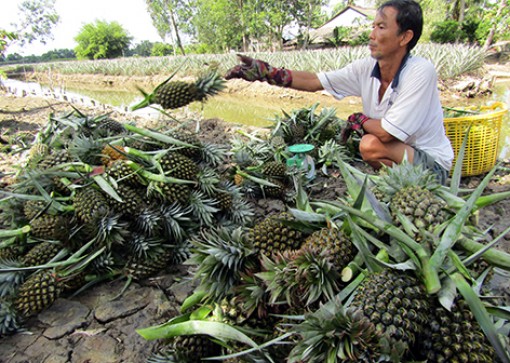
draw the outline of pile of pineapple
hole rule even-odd
[[[509,191],[491,195],[482,195],[494,171],[488,174],[476,190],[460,190],[457,167],[449,186],[441,186],[433,175],[422,168],[405,162],[375,174],[366,174],[343,161],[357,157],[344,145],[338,145],[321,170],[337,167],[348,187],[348,192],[338,200],[312,200],[307,195],[314,182],[298,170],[287,169],[288,188],[293,192],[284,199],[287,211],[259,218],[253,225],[240,226],[234,230],[219,227],[197,235],[191,241],[191,255],[187,263],[196,268],[193,278],[198,287],[180,308],[183,314],[157,326],[140,329],[137,333],[149,340],[159,340],[163,346],[146,362],[194,362],[202,358],[243,362],[510,362],[509,348],[510,316],[503,300],[491,292],[490,281],[495,272],[507,274],[510,269],[510,254],[494,249],[495,245],[509,230],[494,238],[477,227],[476,214],[485,206],[510,196]],[[321,128],[305,127],[299,129],[311,109],[303,109],[280,118],[266,140],[250,135],[248,144],[234,140],[233,149],[237,158],[236,175],[241,189],[249,190],[245,183],[257,184],[264,190],[269,187],[263,165],[252,165],[250,154],[264,155],[264,149],[306,140],[318,142],[310,133]],[[331,146],[325,141],[318,144],[317,161]],[[184,336],[197,338],[183,341]]]
[[[476,212],[486,205],[510,196],[508,192],[489,196],[481,196],[493,172],[489,173],[476,190],[460,190],[456,170],[448,187],[439,185],[431,174],[406,162],[375,174],[366,174],[349,164],[358,157],[355,138],[346,145],[337,142],[344,122],[331,110],[314,105],[275,117],[274,125],[264,134],[239,132],[225,145],[206,142],[199,133],[191,132],[186,121],[145,129],[104,116],[89,117],[76,111],[59,117],[53,116],[39,134],[11,184],[3,191],[0,206],[0,335],[17,333],[28,319],[51,305],[61,294],[76,293],[100,281],[125,276],[127,281],[144,279],[177,264],[189,265],[195,290],[181,306],[182,314],[161,325],[139,329],[140,336],[161,343],[147,362],[196,362],[206,358],[237,362],[510,362],[508,335],[510,330],[508,308],[485,287],[496,269],[510,271],[510,255],[492,248],[505,233],[492,239],[476,225]],[[287,161],[293,157],[287,146],[310,143],[314,147],[310,154],[322,178],[342,176],[348,192],[337,200],[313,200],[308,196],[316,181],[315,176]],[[254,205],[262,198],[278,199],[287,207],[285,211],[269,215],[255,215]]]
[[[0,336],[17,332],[25,326],[27,319],[46,309],[62,294],[72,294],[101,281],[122,277],[127,281],[144,279],[181,263],[189,257],[189,238],[210,226],[246,225],[253,217],[252,208],[225,170],[229,162],[228,146],[199,140],[199,133],[191,131],[190,120],[179,122],[166,121],[154,129],[140,128],[128,122],[122,123],[104,115],[91,117],[73,110],[65,114],[51,116],[47,124],[42,128],[1,194],[0,207]]]

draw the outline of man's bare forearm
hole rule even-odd
[[[363,127],[366,133],[372,134],[381,140],[381,142],[386,143],[396,140],[395,137],[390,134],[383,129],[381,125],[381,120],[379,119],[371,119],[371,118],[364,122]]]
[[[292,82],[290,87],[294,89],[303,91],[314,92],[319,91],[324,89],[318,77],[315,73],[303,71],[292,71]]]

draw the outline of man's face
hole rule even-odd
[[[402,45],[405,49],[404,39],[406,32],[399,34],[399,28],[396,20],[398,12],[394,7],[385,7],[377,13],[376,17],[373,23],[373,28],[370,35],[369,48],[372,57],[378,60],[391,57],[393,55],[398,51],[402,51]]]

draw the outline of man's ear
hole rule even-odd
[[[402,39],[400,42],[400,45],[403,46],[407,46],[408,43],[412,40],[414,36],[414,32],[413,31],[409,29],[404,32],[401,33]]]

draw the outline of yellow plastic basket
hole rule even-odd
[[[481,174],[490,171],[496,163],[499,147],[500,132],[503,118],[507,111],[506,105],[500,102],[497,102],[489,106],[473,107],[462,108],[465,110],[478,110],[481,114],[460,117],[448,118],[444,119],[446,134],[451,141],[455,156],[454,165],[456,164],[458,154],[462,146],[463,138],[471,125],[466,147],[462,166],[462,176],[472,176]]]

